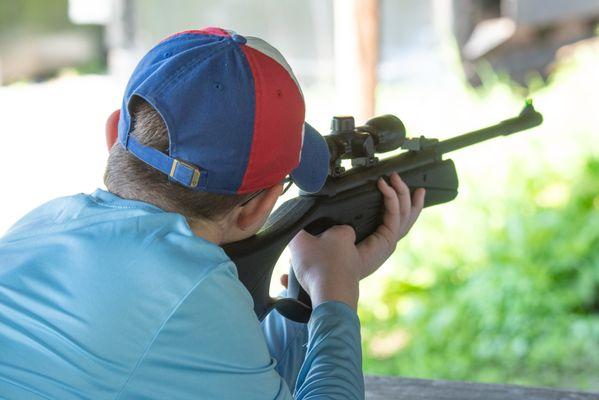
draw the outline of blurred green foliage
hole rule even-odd
[[[94,46],[96,53],[87,60],[71,66],[64,66],[66,70],[70,68],[80,74],[101,73],[106,72],[107,56],[104,41],[104,28],[98,25],[87,24],[83,25],[73,23],[69,18],[69,0],[0,0],[0,55],[6,57],[14,57],[22,63],[32,62],[30,57],[34,56],[33,61],[42,64],[46,60],[53,60],[60,59],[61,54],[66,50],[59,48],[48,51],[49,45],[42,40],[64,34],[78,35]],[[40,66],[35,68],[36,74],[28,73],[18,79],[26,81],[42,81],[53,77],[60,73],[61,68]],[[17,51],[21,49],[26,49],[26,51]],[[13,78],[7,82],[14,82]]]
[[[424,130],[444,133],[443,125],[472,128],[493,122],[497,115],[510,116],[506,103],[518,104],[520,95],[533,93],[537,107],[545,115],[545,123],[540,128],[466,150],[454,156],[460,177],[460,194],[454,202],[425,210],[413,231],[401,243],[389,263],[364,282],[360,307],[364,350],[364,369],[367,374],[393,375],[599,390],[599,155],[597,144],[599,97],[596,86],[599,63],[598,42],[560,61],[546,85],[533,82],[528,88],[516,87],[494,75],[477,91],[465,91],[456,85],[421,96],[436,110],[443,110],[443,102],[453,106],[436,128],[433,118],[406,103],[393,102],[400,90],[389,89],[383,99],[390,110],[408,110],[403,115],[413,119],[406,126],[431,125]],[[460,122],[460,113],[474,109],[480,110]],[[402,87],[403,99],[412,93]]]
[[[463,243],[459,251],[443,251],[443,257],[431,257],[405,249],[401,257],[431,272],[435,279],[415,279],[395,277],[386,280],[381,292],[379,305],[384,311],[379,313],[372,307],[362,308],[365,345],[365,370],[369,373],[494,382],[599,389],[599,359],[599,158],[589,158],[571,184],[551,174],[521,181],[519,187],[511,187],[512,195],[507,199],[506,212],[501,212],[504,223],[484,234],[479,243]],[[499,211],[492,205],[480,205],[485,218],[490,219]],[[465,252],[469,245],[477,246],[478,257]]]
[[[42,2],[38,0],[21,0],[17,1],[11,0],[0,0],[0,32],[17,29],[24,32],[31,32],[46,31],[71,25],[68,19],[67,8],[68,10],[68,0],[46,0]]]

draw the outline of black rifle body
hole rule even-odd
[[[329,177],[320,192],[312,194],[303,193],[281,205],[269,218],[266,224],[259,233],[245,240],[223,246],[225,251],[237,266],[239,278],[253,297],[255,314],[261,321],[274,307],[287,318],[306,323],[312,310],[309,297],[296,280],[291,269],[289,276],[288,298],[271,298],[268,293],[274,267],[285,247],[298,232],[303,229],[312,234],[318,234],[335,225],[345,224],[354,227],[357,243],[375,231],[382,221],[383,199],[376,185],[378,177],[386,177],[393,172],[397,172],[413,193],[418,188],[426,188],[424,207],[450,202],[457,196],[458,180],[456,169],[452,160],[442,160],[442,154],[502,135],[506,135],[539,125],[543,117],[528,103],[519,116],[492,126],[439,142],[431,142],[420,150],[406,152],[383,160],[370,166],[358,167],[338,177]]]

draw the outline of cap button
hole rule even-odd
[[[244,44],[248,41],[247,40],[245,37],[238,34],[233,34],[231,37],[233,41],[239,44]]]

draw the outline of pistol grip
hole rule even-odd
[[[281,298],[276,300],[274,306],[280,314],[286,318],[297,322],[306,323],[309,321],[312,310],[311,300],[309,296],[299,283],[296,277],[292,267],[290,267],[288,279],[287,298]]]

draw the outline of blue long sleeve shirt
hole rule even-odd
[[[237,278],[236,267],[220,247],[194,235],[183,216],[167,212],[147,203],[122,199],[106,191],[99,190],[90,196],[82,194],[54,200],[32,211],[11,228],[0,241],[0,398],[23,399],[291,399],[318,398],[360,399],[364,397],[359,326],[356,312],[342,302],[326,302],[316,307],[307,326],[287,321],[274,312],[260,325],[254,313],[251,296]]]

